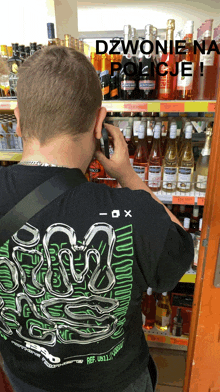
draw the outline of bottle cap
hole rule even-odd
[[[148,287],[147,291],[147,295],[152,295],[152,291],[153,292],[152,288]]]
[[[171,29],[175,29],[175,20],[174,19],[170,19],[168,20],[167,21],[167,28]]]
[[[203,220],[202,217],[199,221],[199,231],[203,230],[202,229],[202,224]]]
[[[185,229],[189,229],[190,227],[190,218],[185,217],[184,220],[183,225]]]
[[[194,217],[198,217],[199,215],[199,207],[198,206],[194,206],[193,209],[193,215]]]

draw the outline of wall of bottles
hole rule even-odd
[[[216,52],[220,50],[220,25],[213,30],[213,20],[206,20],[198,30],[196,38],[194,31],[194,21],[188,21],[183,30],[176,33],[174,38],[175,20],[169,19],[167,23],[166,39],[167,43],[167,54],[159,45],[157,51],[157,28],[150,24],[145,27],[145,38],[137,37],[136,30],[129,25],[124,26],[124,42],[126,47],[129,40],[133,43],[133,49],[138,41],[136,53],[133,52],[130,45],[127,54],[123,54],[121,46],[121,55],[91,53],[90,58],[100,78],[103,100],[117,99],[128,100],[152,100],[156,99],[165,100],[211,100],[216,99],[220,69],[220,55]],[[175,45],[177,40],[186,40],[185,48],[181,49],[177,55]],[[149,44],[141,45],[141,41],[145,40],[152,42],[154,49],[152,53],[148,54],[142,54],[149,52]],[[194,54],[194,40],[197,40],[203,50],[203,54],[198,48]],[[218,49],[208,52],[213,38]],[[111,63],[120,62],[122,67],[114,66],[115,70],[111,72]],[[188,71],[183,75],[182,70],[186,61],[192,63],[186,67]],[[159,62],[168,64],[158,66]],[[164,75],[159,75],[159,71]]]

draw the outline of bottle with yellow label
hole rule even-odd
[[[101,69],[100,78],[102,93],[102,99],[105,100],[109,100],[110,98],[110,81],[109,66],[108,62],[109,62],[108,56],[107,54],[103,54],[101,60]]]
[[[157,303],[156,310],[156,319],[155,324],[156,328],[163,331],[167,331],[170,325],[171,314],[172,312],[170,303],[169,298],[167,292],[163,292]]]
[[[19,55],[18,43],[14,44],[12,44],[13,51],[13,55],[12,57],[8,59],[8,64],[10,72],[9,76],[10,94],[12,96],[16,96],[17,94],[16,90],[17,90],[18,71],[18,68],[22,63],[23,62]]]

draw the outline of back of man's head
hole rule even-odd
[[[63,135],[76,136],[88,131],[94,121],[97,110],[101,105],[102,96],[100,83],[98,77],[94,68],[85,55],[71,48],[59,47],[47,47],[38,51],[25,61],[19,70],[19,77],[17,87],[17,96],[20,115],[20,124],[22,136],[25,141],[35,138],[43,145],[53,138]]]

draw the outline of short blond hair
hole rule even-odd
[[[48,140],[62,134],[76,136],[88,131],[95,119],[96,113],[102,102],[101,85],[95,69],[85,55],[73,49],[59,46],[51,46],[40,50],[24,61],[23,65],[19,68],[17,90],[17,96],[20,115],[20,121],[22,137],[26,140],[33,138],[39,139],[41,145],[46,144]]]

